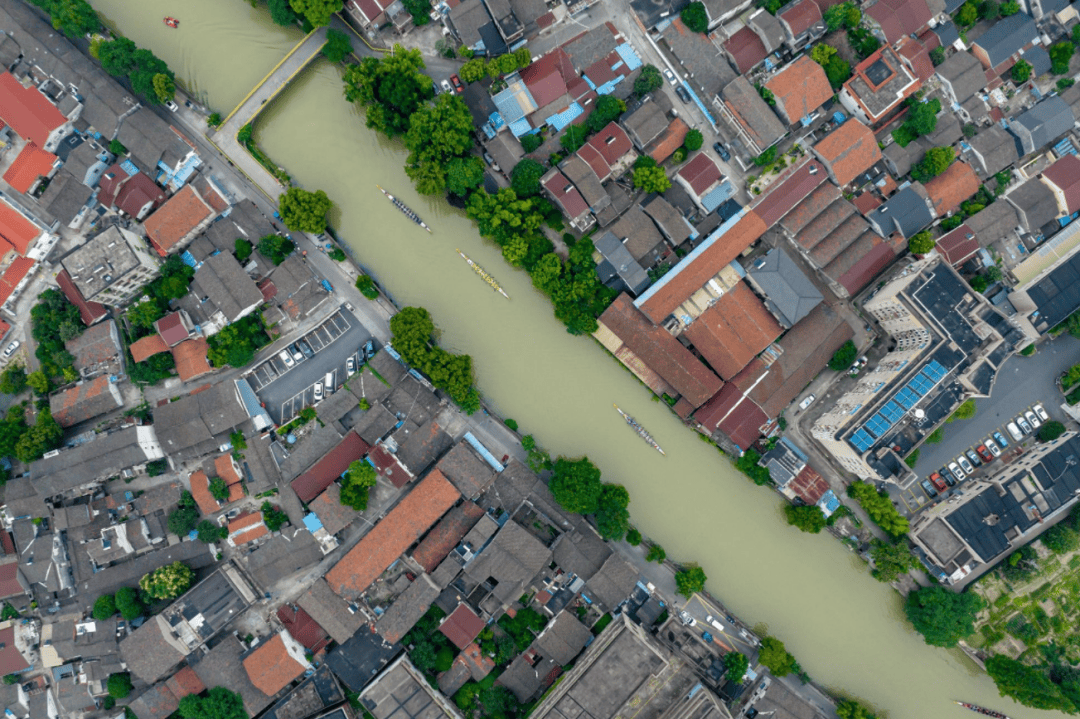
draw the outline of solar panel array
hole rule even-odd
[[[851,444],[861,452],[867,451],[911,409],[939,383],[948,374],[948,370],[935,360],[931,360],[921,369],[919,373],[898,390],[891,400],[886,403],[880,410],[869,418],[850,438]]]

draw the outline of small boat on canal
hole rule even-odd
[[[667,455],[664,451],[645,429],[631,416],[619,408],[617,404],[613,404],[615,408],[625,420],[636,432],[643,440],[655,449],[662,455]]]
[[[954,701],[955,704],[984,716],[994,719],[1009,719],[1009,717],[1002,713],[981,707],[980,706],[964,702]]]
[[[485,270],[481,266],[475,262],[459,249],[456,249],[458,253],[481,278],[494,290],[506,298],[510,299],[509,295],[503,290],[497,281]]]
[[[163,21],[168,27],[175,29],[179,28],[179,20],[175,18],[166,16]]]
[[[430,233],[433,232],[420,217],[410,208],[407,205],[377,184],[378,189],[404,214],[415,223]]]

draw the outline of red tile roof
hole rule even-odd
[[[587,144],[597,150],[603,157],[609,165],[614,165],[632,149],[632,142],[623,128],[613,121],[590,139]]]
[[[87,403],[104,394],[108,396],[108,389],[110,385],[110,376],[102,375],[92,380],[76,385],[69,389],[51,395],[51,404],[53,417],[61,427],[68,428],[97,415],[96,408],[96,403],[87,406]]]
[[[268,528],[264,525],[260,525],[250,530],[243,532],[232,537],[232,541],[234,545],[239,546],[246,543],[267,535],[270,533]]]
[[[0,278],[0,306],[8,300],[18,285],[26,276],[34,265],[36,261],[23,257],[16,257],[15,259]]]
[[[833,97],[834,93],[822,67],[807,55],[802,55],[768,81],[764,86],[773,93],[778,107],[792,124],[811,114]]]
[[[227,485],[232,485],[240,483],[243,480],[237,471],[236,465],[230,453],[226,453],[217,457],[214,461],[215,470],[218,476],[225,481]]]
[[[349,431],[335,447],[306,472],[295,479],[290,485],[302,502],[308,503],[321,493],[347,470],[351,463],[364,457],[372,449],[356,432]]]
[[[155,322],[155,328],[164,341],[170,346],[174,346],[187,339],[189,335],[188,329],[184,324],[179,310],[166,315]]]
[[[938,217],[942,217],[959,208],[962,202],[970,198],[979,190],[980,182],[973,169],[967,164],[961,161],[955,161],[941,174],[925,183],[924,187],[934,207]]]
[[[783,329],[775,318],[744,281],[740,281],[692,323],[684,333],[694,346],[722,379],[729,380],[741,371],[754,357],[765,349],[782,334]]]
[[[41,147],[47,144],[50,133],[67,122],[65,116],[35,87],[25,87],[9,72],[2,72],[0,76],[0,118],[21,137],[34,142]]]
[[[6,598],[22,594],[26,591],[19,579],[19,563],[17,559],[14,561],[8,561],[0,565],[0,598]]]
[[[797,36],[805,32],[816,23],[822,21],[823,17],[821,9],[811,0],[802,0],[790,6],[785,12],[780,13],[777,17],[787,23],[793,35]]]
[[[894,236],[896,241],[885,240],[872,231],[866,231],[859,238],[843,251],[824,268],[825,275],[836,281],[848,291],[852,297],[869,284],[871,280],[895,260],[898,250],[905,244],[899,234]]]
[[[185,666],[166,681],[166,685],[178,700],[192,694],[199,694],[207,689],[191,667]]]
[[[941,237],[937,242],[936,249],[952,266],[956,267],[962,264],[972,257],[981,248],[971,228],[967,224],[963,224]]]
[[[466,501],[450,510],[416,547],[412,554],[413,559],[429,573],[433,573],[438,566],[460,542],[485,513],[476,503]]]
[[[827,179],[827,173],[818,161],[811,159],[798,166],[791,168],[787,177],[779,181],[774,181],[767,189],[751,206],[753,210],[767,226],[771,227]],[[815,7],[809,0],[804,1]]]
[[[830,165],[838,183],[842,186],[851,182],[861,173],[867,170],[882,158],[881,151],[872,132],[856,118],[850,118],[813,146],[815,152],[825,163]]]
[[[580,216],[590,209],[578,190],[563,173],[555,171],[543,183],[544,187],[552,196],[556,203],[560,205],[566,215],[572,219]]]
[[[209,490],[209,479],[205,472],[198,470],[190,476],[191,493],[197,504],[201,512],[205,515],[211,515],[215,513],[219,510],[220,506],[218,502],[212,495]]]
[[[724,47],[735,62],[740,74],[745,74],[768,56],[768,52],[759,36],[747,26],[745,26],[733,34],[729,40],[724,43]]]
[[[861,214],[865,216],[881,205],[882,201],[872,193],[864,191],[853,199],[852,203]]]
[[[388,479],[397,488],[402,488],[414,477],[394,454],[389,452],[383,444],[378,444],[370,450],[368,456],[372,461],[378,473]]]
[[[1044,178],[1061,190],[1065,200],[1068,214],[1072,214],[1080,210],[1080,159],[1073,155],[1067,154],[1048,167],[1043,173]]]
[[[159,334],[153,334],[133,342],[129,347],[132,357],[135,362],[140,362],[144,361],[150,357],[171,350]]]
[[[628,295],[623,292],[601,316],[598,321],[620,340],[642,362],[695,406],[699,406],[711,397],[723,384],[719,378],[662,326],[656,325],[634,307]]]
[[[718,166],[705,152],[700,152],[681,168],[677,174],[681,178],[688,183],[698,197],[702,196],[720,180],[723,176]]]
[[[758,215],[751,211],[741,217],[721,235],[714,238],[710,237],[639,298],[639,309],[656,324],[661,323],[683,302],[694,292],[701,288],[705,283],[761,237],[768,228]]]
[[[611,167],[599,150],[587,143],[580,148],[577,153],[580,158],[586,162],[596,175],[598,179],[602,182],[609,178],[611,173]]]
[[[291,636],[304,647],[313,652],[319,651],[329,643],[329,637],[322,628],[303,608],[293,605],[285,604],[278,608],[277,616]]]
[[[144,221],[144,229],[152,244],[162,257],[167,256],[172,248],[202,222],[211,216],[213,210],[198,194],[191,185],[186,185]]]
[[[267,696],[272,697],[304,673],[306,667],[290,655],[281,634],[277,634],[259,646],[243,660],[243,665],[253,685]]]
[[[683,144],[690,127],[680,118],[674,118],[662,135],[653,142],[649,156],[658,163],[664,162]]]
[[[67,270],[63,268],[57,275],[56,279],[61,290],[69,302],[76,305],[79,309],[81,319],[85,325],[90,326],[104,318],[108,312],[105,306],[99,303],[86,301],[72,280]]]
[[[22,672],[30,668],[29,664],[16,647],[14,627],[8,627],[0,630],[0,674],[5,676]]]
[[[830,487],[828,482],[810,466],[806,465],[787,486],[808,505],[815,505]]]
[[[439,470],[435,469],[420,482],[351,550],[326,574],[326,580],[335,592],[343,596],[355,596],[362,592],[394,561],[424,534],[459,499],[460,494]]]
[[[438,630],[460,649],[468,647],[484,628],[485,622],[467,605],[460,602],[456,609],[447,617],[443,621]]]
[[[26,253],[30,245],[41,233],[37,226],[28,220],[20,213],[5,202],[0,201],[0,238],[3,242],[0,246],[0,258],[12,249],[22,254]]]
[[[200,377],[213,371],[207,360],[209,347],[208,342],[205,338],[196,338],[183,341],[171,349],[175,362],[177,372],[181,380],[185,382]]]
[[[57,156],[38,147],[33,141],[26,143],[22,150],[9,167],[3,178],[12,188],[21,193],[27,193],[38,178],[49,174],[57,160]]]
[[[567,93],[567,82],[577,77],[570,58],[563,49],[557,48],[535,60],[527,67],[521,70],[519,74],[539,108],[545,107]]]
[[[133,217],[137,217],[148,202],[152,204],[151,211],[161,206],[166,200],[166,193],[148,176],[139,172],[123,183],[114,201],[116,207]]]
[[[101,204],[106,207],[112,207],[118,194],[122,188],[124,181],[128,179],[129,175],[119,164],[114,164],[105,171],[99,182],[99,192],[98,199]]]
[[[924,82],[935,74],[935,70],[927,49],[919,41],[906,36],[898,47],[899,54],[910,62],[914,73]]]
[[[743,450],[748,449],[761,434],[761,427],[769,420],[764,412],[752,401],[746,397],[741,389],[733,383],[729,383],[694,414],[694,418],[704,426],[710,433],[719,430]],[[749,367],[754,367],[762,363],[756,359]]]
[[[879,24],[886,37],[889,44],[895,43],[904,36],[916,33],[929,23],[931,19],[931,12],[925,0],[879,0],[875,4],[869,7],[865,12]]]

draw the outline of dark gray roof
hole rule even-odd
[[[291,527],[282,529],[280,535],[274,536],[244,557],[246,567],[251,577],[263,588],[269,588],[277,582],[317,563],[323,556],[318,543],[306,528]]]
[[[655,102],[646,102],[623,118],[621,122],[627,133],[638,149],[642,149],[667,129],[669,121],[664,110]]]
[[[582,72],[596,62],[604,58],[615,49],[618,43],[615,36],[605,23],[577,36],[562,46],[578,71]]]
[[[426,573],[421,573],[408,587],[403,593],[396,597],[390,607],[378,620],[375,625],[376,631],[389,643],[399,642],[405,635],[426,613],[440,593],[440,587],[433,582]]]
[[[599,571],[587,581],[585,591],[609,611],[614,609],[630,595],[638,581],[640,574],[616,551],[605,562]]]
[[[130,672],[146,683],[154,683],[163,677],[186,656],[186,652],[182,652],[171,643],[166,641],[163,631],[164,617],[153,616],[120,643],[120,650]]]
[[[1071,107],[1059,97],[1055,96],[1045,99],[1017,117],[1009,120],[1010,129],[1020,138],[1025,154],[1036,151],[1070,130],[1075,121]]]
[[[1025,291],[1037,309],[1039,314],[1033,322],[1041,333],[1059,324],[1080,307],[1080,253],[1073,253],[1069,258],[1036,284]]]
[[[1032,67],[1032,77],[1037,77],[1050,72],[1052,66],[1052,62],[1046,49],[1040,45],[1036,45],[1021,54],[1021,59],[1029,63]]]
[[[486,463],[467,442],[461,441],[456,445],[438,462],[437,467],[443,474],[458,490],[467,499],[474,499],[486,490],[494,480],[495,473],[491,466]]]
[[[1030,232],[1036,232],[1044,225],[1054,220],[1058,214],[1058,205],[1053,191],[1037,178],[1033,178],[1018,186],[1005,196],[1020,212],[1020,219],[1026,222],[1026,229]]]
[[[924,198],[912,185],[897,193],[883,204],[866,216],[881,236],[887,237],[895,231],[899,231],[907,239],[930,224],[934,218]]]
[[[592,637],[592,633],[576,618],[564,609],[554,619],[542,632],[533,643],[534,648],[538,650],[541,655],[554,661],[561,666],[566,666],[579,654]]]
[[[974,42],[986,52],[992,67],[998,66],[1027,44],[1034,41],[1038,36],[1038,32],[1035,21],[1028,15],[1022,12],[999,20],[996,24]]]
[[[408,424],[393,435],[399,446],[397,456],[398,460],[415,476],[421,476],[426,469],[432,464],[453,444],[453,440],[433,418],[414,431],[408,431]]]
[[[610,204],[611,200],[604,189],[602,183],[588,163],[575,153],[561,163],[559,167],[562,172],[577,188],[588,205],[595,212]]]
[[[936,72],[949,82],[956,96],[957,102],[962,103],[981,89],[987,84],[984,70],[978,59],[968,52],[962,51],[953,54],[943,63],[936,68]]]
[[[478,582],[484,582],[492,576],[498,583],[492,591],[503,603],[509,603],[520,596],[525,587],[550,560],[552,553],[540,541],[514,521],[510,520],[502,527],[488,546],[466,566],[464,572]]]
[[[235,635],[228,634],[204,656],[189,659],[196,674],[206,687],[224,686],[241,695],[245,709],[250,716],[257,716],[273,701],[253,684],[244,666],[243,661],[246,648]]]
[[[770,310],[777,314],[786,327],[792,327],[823,300],[823,296],[783,248],[774,248],[756,261],[749,269],[749,275],[765,296]]]
[[[93,194],[93,190],[82,183],[81,178],[77,178],[65,169],[61,169],[52,179],[37,203],[43,209],[53,218],[66,226],[75,218]]]
[[[392,413],[380,404],[376,404],[363,414],[353,428],[360,437],[371,446],[384,437],[394,428],[398,421]],[[370,371],[366,371],[366,382],[379,382],[370,376]],[[358,380],[353,380],[351,386],[358,384]]]
[[[302,608],[339,644],[343,644],[361,627],[365,624],[365,616],[359,612],[350,612],[346,601],[332,591],[325,579],[319,578],[304,595],[297,600],[297,604]]]
[[[492,22],[487,9],[481,0],[466,0],[450,10],[448,17],[450,22],[461,40],[466,46],[471,47],[481,41],[480,28]]]
[[[209,450],[215,438],[230,433],[245,422],[249,416],[240,401],[238,391],[233,381],[224,381],[196,394],[192,394],[154,409],[154,425],[162,447],[168,455],[187,450],[194,450],[202,446]]]
[[[939,39],[941,46],[946,47],[952,45],[955,41],[960,39],[959,32],[955,25],[951,20],[947,20],[938,24],[933,30]]]
[[[673,245],[677,246],[686,240],[694,233],[694,229],[681,213],[661,195],[657,194],[650,200],[641,205],[643,211],[650,216],[662,233]]]
[[[583,517],[577,517],[574,522],[575,528],[571,531],[564,533],[553,547],[553,557],[559,568],[570,574],[575,574],[586,582],[597,572],[612,553],[612,549]]]
[[[222,252],[206,259],[200,267],[196,270],[192,284],[192,290],[201,300],[208,299],[225,317],[228,322],[233,322],[252,306],[260,304],[263,300],[262,293],[231,253]]]
[[[978,133],[975,137],[970,139],[968,143],[981,159],[982,170],[985,175],[992,175],[1011,165],[1019,159],[1019,154],[1015,138],[996,123]]]
[[[143,464],[155,457],[150,457],[139,440],[140,434],[149,442],[153,441],[155,427],[150,425],[142,427],[130,427],[107,434],[92,434],[92,439],[73,448],[62,450],[59,454],[33,462],[30,466],[30,479],[40,497],[45,498],[54,496],[83,485],[117,475],[124,469]]]
[[[760,147],[767,148],[786,134],[786,128],[745,77],[740,76],[722,89],[722,98],[725,104],[739,115],[746,129]]]
[[[985,247],[1013,233],[1019,222],[1015,209],[1009,202],[1002,200],[997,200],[966,220],[965,224],[974,232],[980,245]]]
[[[651,283],[646,271],[637,262],[624,243],[608,229],[599,239],[595,240],[594,245],[604,258],[609,261],[630,292],[635,296],[639,294]]]

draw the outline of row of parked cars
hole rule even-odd
[[[952,462],[920,482],[929,497],[934,498],[975,472],[976,468],[984,464],[988,464],[1000,456],[1003,451],[1010,443],[1000,431],[996,431],[981,444],[962,453]],[[1036,404],[1006,424],[1006,430],[1015,442],[1020,442],[1037,430],[1043,422],[1049,421],[1049,416],[1040,404]]]

